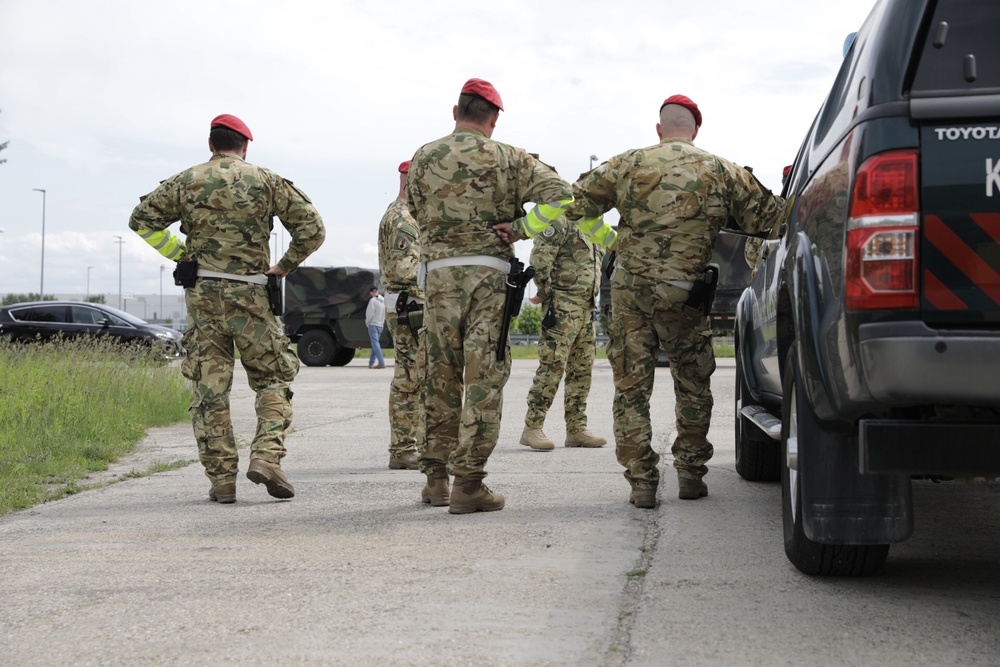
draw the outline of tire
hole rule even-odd
[[[354,359],[356,350],[355,348],[343,347],[339,347],[328,365],[340,367],[347,365],[350,361]]]
[[[337,349],[337,345],[330,334],[321,330],[310,330],[302,335],[298,342],[297,349],[299,358],[306,366],[325,366],[331,363]]]
[[[783,529],[786,555],[795,567],[807,575],[832,576],[867,576],[875,573],[885,562],[889,549],[889,544],[868,545],[823,544],[812,541],[805,535],[802,516],[802,499],[805,495],[799,474],[787,466],[789,446],[797,453],[801,452],[803,445],[811,447],[835,447],[840,445],[833,439],[844,437],[824,432],[813,412],[803,388],[803,382],[798,373],[797,352],[794,344],[789,353],[782,378],[783,390],[783,412],[781,447],[781,470]]]
[[[735,466],[738,473],[744,480],[774,482],[781,478],[780,444],[766,435],[752,422],[742,415],[742,407],[760,404],[752,398],[743,370],[743,358],[738,340],[734,340],[736,356],[735,403]]]

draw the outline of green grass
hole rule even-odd
[[[0,515],[87,489],[78,482],[88,473],[107,469],[109,463],[134,450],[148,428],[187,420],[190,393],[177,367],[164,364],[145,349],[116,346],[109,341],[88,340],[21,345],[0,342]]]

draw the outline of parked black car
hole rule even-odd
[[[737,307],[736,466],[747,480],[782,480],[785,554],[801,572],[822,575],[866,575],[882,567],[891,544],[908,539],[913,529],[911,483],[1000,475],[1000,66],[1000,4],[994,0],[879,0],[852,43],[831,90],[803,141],[784,191],[788,203],[773,239],[765,242],[751,282]]]
[[[170,328],[154,325],[123,311],[101,304],[72,301],[37,301],[13,304],[0,308],[0,340],[21,341],[49,340],[56,337],[71,338],[82,336],[110,336],[127,343],[141,342],[162,350],[166,358],[178,358],[184,354],[180,333]]]

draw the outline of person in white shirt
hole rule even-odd
[[[369,368],[381,369],[386,367],[380,344],[380,340],[385,320],[385,310],[384,297],[379,293],[378,288],[373,286],[370,290],[371,297],[366,310],[366,324],[368,328],[372,349],[369,361]]]

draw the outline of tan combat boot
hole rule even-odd
[[[555,449],[555,443],[545,435],[540,428],[530,428],[525,425],[520,440],[520,444],[528,446],[537,451],[548,451]]]
[[[678,497],[681,499],[698,499],[708,495],[707,484],[700,479],[684,478],[678,477],[679,488]]]
[[[294,488],[278,464],[274,464],[259,458],[253,458],[245,476],[256,484],[265,484],[268,492],[272,497],[283,499],[293,498],[295,494]]]
[[[657,488],[634,488],[630,494],[629,502],[637,508],[646,509],[654,509],[657,503],[656,498]]]
[[[593,435],[590,431],[585,429],[571,434],[567,434],[565,446],[571,448],[575,447],[594,448],[602,447],[608,441],[604,438]]]
[[[439,468],[427,473],[427,482],[421,493],[422,502],[429,504],[434,507],[448,506],[450,502],[450,487],[448,474],[445,468]]]
[[[450,500],[449,513],[456,514],[462,514],[480,511],[494,511],[503,509],[505,502],[504,496],[493,492],[479,479],[474,480],[456,477]]]
[[[399,469],[418,470],[418,456],[417,451],[411,450],[397,453],[396,452],[390,453],[390,457],[388,465],[389,468],[399,470]]]
[[[221,504],[230,504],[236,502],[236,484],[234,482],[211,486],[208,496],[210,501],[217,502]]]

